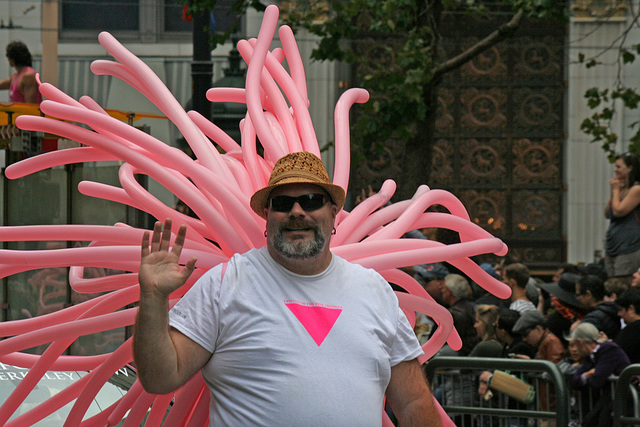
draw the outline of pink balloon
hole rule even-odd
[[[204,201],[192,196],[188,189],[171,179],[169,174],[160,166],[141,155],[121,147],[110,145],[107,140],[98,135],[71,125],[42,117],[22,116],[21,127],[26,128],[32,126],[49,129],[50,132],[59,134],[66,133],[74,139],[86,139],[108,151],[112,151],[123,158],[127,158],[131,164],[152,171],[154,177],[166,187],[170,189],[175,188],[180,188],[187,193],[186,200],[190,206],[201,207],[203,211],[198,213],[207,216],[202,219],[216,225],[215,231],[219,241],[226,253],[245,252],[248,248],[236,239],[232,229],[224,218],[209,209],[208,205]],[[230,196],[225,198],[231,203],[238,202],[221,187],[218,191],[220,195]],[[248,215],[247,210],[239,208],[235,213],[241,216]],[[251,221],[246,221],[247,229],[251,225]]]
[[[151,90],[157,94],[155,98],[162,101],[163,105],[158,105],[178,128],[187,141],[198,158],[207,168],[213,171],[222,171],[217,150],[213,150],[209,142],[194,124],[190,120],[176,99],[147,65],[128,51],[112,36],[108,33],[102,32],[99,36],[100,43],[112,56],[131,69],[132,74],[140,76],[139,81],[145,82]]]
[[[178,421],[187,419],[197,403],[197,398],[202,395],[202,391],[206,386],[200,373],[196,373],[184,386],[177,390],[175,397],[175,403],[166,419],[166,425],[176,425],[180,422]]]
[[[91,373],[89,373],[73,383],[34,408],[23,414],[7,422],[4,427],[21,427],[33,425],[67,404],[74,399],[82,390],[91,377]]]
[[[137,427],[141,425],[149,409],[158,397],[156,395],[152,395],[145,392],[133,403],[132,408],[128,415],[123,427]]]
[[[332,246],[340,246],[350,240],[349,243],[354,243],[361,240],[360,238],[354,241],[348,238],[354,234],[354,229],[358,227],[372,212],[385,205],[391,198],[395,192],[396,186],[394,180],[386,180],[378,193],[366,199],[356,206],[336,228],[336,234],[331,241]]]
[[[345,189],[348,188],[350,164],[350,139],[349,112],[354,103],[363,103],[369,100],[369,95],[367,91],[363,89],[354,89],[348,90],[342,94],[336,105],[334,114],[335,130],[335,161],[334,184],[341,186]]]
[[[263,131],[267,134],[267,142],[262,145],[267,145],[278,142],[278,147],[282,146],[281,142],[272,138],[276,136],[269,132],[276,125],[285,137],[286,145],[283,147],[286,152],[302,151],[303,147],[299,136],[296,129],[296,125],[290,112],[289,107],[274,79],[268,70],[261,71],[261,77],[260,84],[270,102],[273,109],[272,114],[277,118],[268,123],[264,120],[268,117],[261,117],[264,109],[261,105],[252,105],[257,102],[261,102],[261,97],[257,96],[251,96],[251,92],[247,91],[247,102],[248,114],[255,126],[261,142],[264,138]],[[249,42],[239,42],[238,45],[239,52],[245,57],[250,57],[252,60],[248,62],[250,70],[252,61],[255,61],[256,55]],[[262,68],[266,64],[271,64],[271,67],[280,65],[267,50],[261,63],[254,66]]]
[[[227,152],[240,149],[237,143],[227,134],[224,131],[204,117],[199,113],[195,111],[189,111],[187,114],[196,125],[201,129],[203,133],[214,141]]]
[[[65,427],[71,427],[79,425],[84,415],[98,392],[113,374],[117,370],[121,368],[126,364],[131,362],[132,358],[131,351],[132,339],[130,338],[116,350],[106,362],[102,364],[92,372],[92,376],[88,383],[83,389],[83,393],[79,395],[64,424]]]
[[[203,387],[200,394],[195,401],[197,403],[190,420],[186,427],[198,427],[207,425],[209,418],[210,394],[208,387],[204,386]]]
[[[79,147],[47,152],[37,156],[28,158],[18,163],[14,163],[8,166],[5,170],[6,176],[10,179],[17,179],[55,166],[86,162],[105,161],[110,161],[117,160],[117,158],[106,153],[101,152],[90,147]]]
[[[5,425],[10,417],[11,417],[29,394],[35,387],[43,376],[50,368],[52,364],[71,343],[72,345],[73,339],[69,340],[63,340],[59,342],[53,342],[20,382],[17,385],[15,389],[0,407],[0,425]]]
[[[280,27],[279,32],[280,40],[283,46],[283,50],[285,54],[291,73],[291,77],[294,82],[297,89],[308,105],[308,98],[306,80],[303,62],[292,30],[289,26],[284,25]],[[278,59],[278,62],[282,62],[282,59]]]
[[[123,426],[132,425],[139,426],[147,411],[147,410],[154,400],[154,396],[145,392],[139,380],[136,380],[132,386],[117,404],[115,409],[111,413],[107,421],[107,425],[115,425],[127,415],[127,412],[130,411]]]
[[[152,407],[144,427],[161,427],[163,419],[174,397],[173,394],[168,394],[166,395],[157,395]],[[167,423],[168,426],[172,424]]]

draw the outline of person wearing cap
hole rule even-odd
[[[546,320],[543,314],[536,310],[529,310],[522,314],[513,327],[513,331],[521,335],[523,341],[528,344],[537,349],[536,359],[548,360],[554,363],[558,363],[562,360],[565,350],[559,338],[546,327]],[[528,358],[523,355],[516,357],[523,358]]]
[[[582,390],[591,389],[592,401],[597,403],[582,418],[582,427],[594,427],[612,425],[611,406],[611,387],[608,382],[611,375],[618,376],[630,364],[630,360],[621,348],[615,343],[602,338],[598,330],[593,324],[582,322],[573,330],[568,338],[570,352],[573,358],[581,363],[569,382],[570,386],[575,389]],[[588,399],[588,393],[582,393],[583,397]],[[588,402],[582,407],[589,408]]]
[[[536,349],[535,359],[546,360],[558,365],[563,359],[565,349],[559,338],[546,327],[546,320],[543,314],[536,310],[528,310],[520,315],[513,328],[514,333],[520,334],[523,341]],[[546,411],[555,411],[555,391],[549,388],[545,381],[539,383],[540,405],[541,410]],[[516,355],[515,358],[528,359],[527,355]],[[553,422],[549,425],[555,425]]]
[[[432,298],[441,305],[444,305],[443,297],[444,281],[445,277],[449,274],[449,270],[442,263],[433,263],[429,264],[413,265],[413,276],[423,287]]]
[[[210,425],[381,425],[384,397],[401,425],[441,425],[430,390],[417,359],[423,352],[389,284],[376,272],[351,263],[331,253],[329,245],[336,217],[345,202],[345,191],[330,182],[322,161],[310,152],[288,154],[276,162],[267,186],[255,192],[250,201],[252,209],[266,220],[266,246],[233,256],[227,264],[214,267],[204,274],[168,312],[170,294],[183,285],[194,270],[196,259],[191,259],[182,268],[178,263],[187,228],[180,226],[174,245],[170,248],[171,220],[155,224],[153,232],[143,234],[140,272],[140,304],[133,335],[133,348],[138,377],[146,391],[155,394],[169,393],[182,385],[199,370],[211,393]]]
[[[616,304],[619,308],[618,314],[625,323],[625,328],[624,326],[614,340],[623,350],[627,355],[632,363],[640,363],[640,331],[640,290],[632,287],[620,295],[616,300]]]

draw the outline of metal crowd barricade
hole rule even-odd
[[[435,357],[426,364],[425,371],[435,395],[441,403],[444,410],[451,416],[458,427],[528,427],[532,425],[565,427],[569,425],[570,418],[569,392],[563,375],[554,363],[544,360],[535,360],[465,357]],[[535,387],[535,397],[531,403],[524,403],[517,401],[502,393],[493,390],[493,397],[489,399],[481,399],[477,392],[479,375],[486,370],[492,371],[497,370],[508,372]]]
[[[640,407],[638,377],[640,374],[640,364],[633,364],[624,369],[618,378],[615,384],[615,399],[613,400],[614,420],[613,427],[630,426],[640,426]]]

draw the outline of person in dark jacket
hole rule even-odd
[[[632,288],[626,291],[615,300],[619,308],[618,315],[625,321],[626,325],[615,338],[615,342],[624,350],[632,363],[640,363],[640,328],[640,289]]]
[[[591,389],[594,405],[587,413],[583,415],[582,427],[594,427],[610,425],[614,422],[611,413],[612,409],[610,376],[614,375],[618,376],[631,362],[623,350],[615,343],[611,341],[604,341],[598,330],[593,324],[583,322],[574,329],[569,338],[569,349],[573,358],[582,362],[569,381],[571,387],[580,390]],[[588,393],[582,392],[583,397],[588,397]],[[589,409],[588,405],[582,406]]]
[[[581,322],[593,324],[598,330],[603,332],[608,338],[613,339],[617,336],[621,328],[620,321],[618,317],[618,307],[614,302],[608,301],[603,301],[605,296],[604,283],[602,279],[595,275],[586,275],[578,280],[576,287],[576,292],[578,300],[587,311]]]

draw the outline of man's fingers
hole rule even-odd
[[[154,225],[153,233],[151,243],[151,252],[156,252],[159,250],[160,246],[161,235],[162,225],[160,222],[156,222]]]
[[[165,219],[164,227],[162,231],[162,237],[160,243],[160,250],[167,251],[169,250],[171,235],[172,222],[171,219],[167,218],[168,219]]]
[[[141,245],[141,256],[142,258],[146,257],[149,253],[149,242],[150,232],[146,230],[143,234]]]
[[[172,250],[172,252],[178,256],[179,257],[183,247],[186,236],[187,227],[184,223],[183,225],[181,225],[176,236]]]
[[[197,263],[197,259],[198,258],[194,257],[187,262],[183,270],[183,274],[185,275],[185,281],[192,274],[195,269],[196,261]]]

